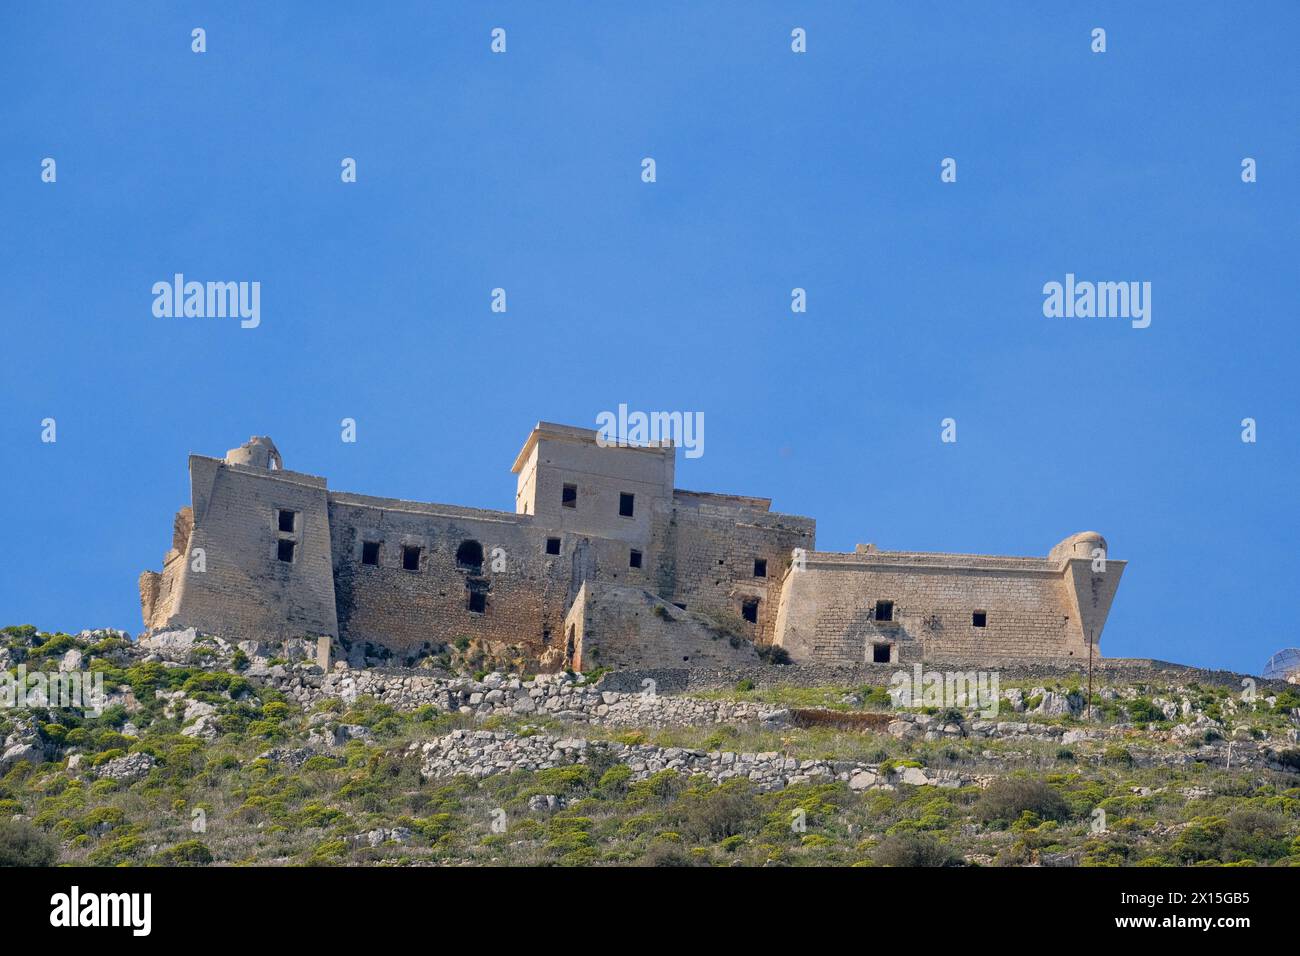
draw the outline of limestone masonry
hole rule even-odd
[[[751,665],[780,647],[797,663],[842,665],[935,660],[989,661],[1085,658],[1102,631],[1125,564],[1107,557],[1105,539],[1093,532],[1072,535],[1041,558],[884,551],[862,544],[852,553],[818,552],[813,519],[771,512],[769,499],[675,489],[675,448],[601,446],[592,430],[539,422],[515,459],[516,496],[514,513],[329,491],[324,478],[287,470],[271,439],[257,436],[220,459],[190,455],[191,505],[178,511],[162,572],[146,571],[139,580],[144,625],[150,632],[185,626],[236,641],[312,638],[355,660],[375,655],[409,662],[447,647],[480,647],[498,655],[513,654],[538,670]]]

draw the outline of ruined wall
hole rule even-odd
[[[200,456],[190,456],[193,522],[187,551],[168,563],[164,576],[179,573],[179,596],[170,622],[191,626],[236,640],[265,640],[337,634],[325,480],[290,471],[271,471]],[[295,514],[293,531],[279,531],[278,510],[290,510]],[[280,540],[293,541],[293,560],[280,561]],[[202,549],[202,571],[193,570],[195,549]]]
[[[149,629],[164,627],[177,613],[190,538],[193,528],[193,510],[189,505],[179,509],[174,519],[172,547],[165,555],[162,572],[146,571],[141,574],[139,582],[142,611],[145,627]]]
[[[772,643],[781,582],[795,548],[813,549],[815,542],[815,522],[810,518],[767,512],[765,500],[677,491],[671,504],[666,504],[655,513],[653,550],[656,594],[665,599],[711,616],[725,624],[737,626],[758,645]],[[744,600],[758,598],[757,623],[745,623],[742,614]],[[766,576],[755,576],[755,559],[766,561]]]
[[[432,505],[346,494],[332,494],[330,504],[335,585],[339,608],[340,636],[344,645],[364,641],[404,654],[417,654],[438,644],[468,638],[504,646],[520,645],[529,657],[538,657],[553,643],[558,642],[572,582],[574,542],[563,537],[561,555],[545,554],[547,533],[526,516],[445,505]],[[456,554],[466,541],[477,541],[484,559],[478,569],[459,565]],[[418,571],[404,568],[403,547],[419,547]],[[376,566],[362,562],[366,541],[380,544]],[[471,593],[482,594],[482,611],[471,608]]]
[[[777,640],[797,662],[855,664],[873,661],[873,645],[889,645],[891,661],[966,659],[1087,657],[1087,643],[1070,576],[1080,562],[1050,562],[1046,559],[872,551],[854,554],[812,553],[804,571],[792,571],[786,576],[778,615]],[[1124,562],[1110,562],[1107,583],[1112,596]],[[892,621],[877,620],[877,605],[881,601],[892,601]],[[1110,602],[1108,595],[1099,616],[1102,624]],[[984,626],[976,626],[975,613],[983,614]]]
[[[575,670],[590,670],[596,667],[609,667],[617,669],[674,666],[752,666],[760,660],[750,640],[729,635],[695,614],[682,610],[643,589],[589,582],[583,587],[566,621],[566,636],[574,634],[572,665]]]

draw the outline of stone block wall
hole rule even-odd
[[[587,581],[583,586],[566,621],[566,641],[571,629],[574,636],[573,667],[577,670],[589,670],[595,667],[642,668],[674,664],[701,666],[743,667],[758,664],[759,658],[753,644],[747,638],[720,630],[693,612],[684,611],[643,589]]]
[[[266,640],[337,634],[337,626],[328,513],[324,480],[304,474],[228,464],[218,459],[190,456],[194,525],[185,552],[169,562],[164,576],[180,574],[172,620],[204,626],[233,640]],[[293,530],[282,533],[279,524],[279,511],[293,512]],[[280,560],[280,541],[292,541],[292,560]],[[201,571],[195,569],[196,549],[201,550]]]
[[[712,617],[729,626],[736,625],[757,645],[772,643],[781,583],[795,547],[810,550],[815,546],[815,522],[808,518],[769,512],[764,500],[677,491],[670,506],[666,504],[655,514],[654,553],[655,591],[660,597]],[[744,601],[758,599],[756,623],[743,621]],[[755,575],[755,560],[765,561],[765,575]]]
[[[416,655],[437,645],[467,638],[503,646],[520,645],[527,656],[537,658],[559,639],[572,581],[574,540],[564,541],[560,555],[546,555],[547,532],[534,526],[529,516],[333,493],[330,502],[335,585],[339,609],[339,636],[344,646],[363,641],[406,655]],[[476,542],[481,550],[482,564],[467,567],[458,562],[458,553],[466,542]],[[377,566],[362,562],[365,542],[379,544]],[[418,571],[405,569],[403,549],[418,548]],[[482,595],[482,610],[471,607],[472,592]]]
[[[871,663],[875,646],[888,647],[893,663],[919,659],[1067,658],[1088,656],[1087,639],[1073,597],[1070,563],[1050,562],[1046,559],[869,551],[855,554],[810,553],[805,570],[787,574],[780,603],[777,641],[798,661],[831,664]],[[879,620],[878,605],[882,601],[891,602],[890,621]],[[1117,583],[1123,562],[1110,562],[1111,583]],[[976,626],[976,613],[982,615],[983,626]]]

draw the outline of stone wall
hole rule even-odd
[[[330,494],[330,507],[335,586],[338,599],[340,638],[345,647],[366,641],[407,656],[465,638],[502,646],[518,645],[527,660],[537,660],[559,640],[573,576],[574,537],[564,537],[560,555],[546,555],[546,531],[535,527],[527,516],[441,505],[429,505],[343,494]],[[481,565],[466,567],[458,563],[457,554],[465,542],[476,542],[483,552]],[[379,544],[378,565],[364,564],[362,551],[366,541]],[[419,548],[418,571],[406,570],[403,561],[404,547]],[[471,608],[471,593],[482,595],[482,611]]]
[[[584,585],[566,621],[566,637],[571,631],[575,636],[574,669],[590,670],[596,667],[627,668],[650,667],[667,662],[731,668],[751,666],[759,662],[755,647],[747,637],[725,632],[695,613],[683,610],[643,589],[588,582]]]
[[[661,747],[539,735],[524,737],[504,732],[461,730],[425,743],[412,743],[411,752],[420,754],[425,778],[444,778],[462,775],[480,777],[517,771],[535,771],[581,763],[624,764],[632,771],[630,782],[644,781],[660,771],[669,770],[688,775],[701,775],[718,784],[737,778],[748,779],[759,790],[773,790],[801,783],[843,781],[853,790],[892,789],[901,783],[949,788],[987,785],[989,777],[944,769],[903,768],[882,772],[879,765],[841,761],[798,759],[775,752],[751,753]]]
[[[886,664],[837,665],[831,664],[802,664],[780,665],[761,664],[743,668],[669,667],[635,669],[603,674],[598,681],[599,688],[627,692],[641,689],[643,680],[653,679],[660,693],[687,693],[731,689],[744,679],[757,688],[794,687],[857,687],[865,685],[887,687],[894,673],[910,671],[910,665]],[[1096,682],[1123,680],[1137,684],[1173,681],[1242,688],[1243,675],[1227,671],[1215,671],[1149,659],[1110,658],[1093,660]],[[1000,681],[1059,680],[1086,682],[1087,661],[1030,661],[990,658],[975,664],[966,660],[939,660],[925,663],[926,670],[968,670],[976,666],[987,671],[997,671]],[[1284,681],[1254,678],[1259,693],[1282,693],[1289,685]]]
[[[812,519],[770,512],[752,500],[681,491],[655,515],[655,560],[656,592],[660,597],[712,617],[745,633],[756,645],[771,644],[781,583],[795,548],[811,549],[815,543],[815,523]],[[757,623],[747,623],[742,616],[745,600],[758,599]],[[765,575],[755,574],[755,560],[766,562]]]
[[[293,472],[264,470],[193,455],[190,460],[194,526],[183,554],[168,562],[164,580],[178,572],[180,578],[169,620],[194,624],[232,639],[272,640],[311,635],[337,635],[329,524],[324,479]],[[278,511],[293,512],[293,530],[282,532],[279,528]],[[292,541],[292,560],[280,560],[280,540]],[[196,570],[196,549],[201,551],[201,570]]]
[[[872,661],[877,647],[895,663],[924,659],[1088,658],[1084,619],[1099,632],[1125,563],[1112,560],[1104,575],[1089,575],[1087,561],[892,552],[864,550],[854,554],[809,553],[805,567],[786,574],[780,599],[776,639],[796,660],[810,663],[851,664]],[[889,602],[888,619],[882,619],[879,602]]]

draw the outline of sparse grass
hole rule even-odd
[[[973,860],[1014,865],[1034,862],[1043,853],[1075,852],[1084,865],[1239,863],[1300,866],[1300,773],[1226,771],[1220,764],[1152,765],[1151,756],[1193,747],[1137,727],[1098,741],[961,738],[901,741],[885,734],[823,726],[764,729],[756,724],[621,728],[562,723],[552,717],[504,717],[482,722],[426,707],[403,713],[372,700],[322,702],[310,711],[237,673],[134,663],[113,638],[87,646],[13,627],[0,633],[16,656],[44,648],[50,657],[77,645],[111,685],[130,684],[142,707],[128,716],[119,706],[96,718],[41,712],[30,714],[45,741],[82,750],[85,765],[128,753],[149,753],[158,765],[137,781],[96,780],[67,771],[63,762],[19,763],[0,780],[0,865],[46,860],[85,865],[644,865],[952,865]],[[761,752],[891,766],[951,767],[996,779],[989,789],[917,787],[852,792],[842,780],[800,784],[761,794],[744,778],[718,785],[666,771],[638,783],[623,764],[581,765],[477,779],[423,780],[408,746],[466,726],[709,750]],[[1100,727],[1125,719],[1166,723],[1154,700],[1189,696],[1257,739],[1279,740],[1289,721],[1290,698],[1244,706],[1227,688],[1140,687],[1101,711]],[[887,711],[882,687],[756,688],[742,684],[705,696],[838,711]],[[271,747],[304,747],[312,714],[368,728],[374,737],[313,757],[296,769],[256,758]],[[185,737],[153,692],[178,690],[217,706],[221,736],[210,744]],[[370,846],[365,834],[378,828],[409,830],[409,842]],[[999,719],[1079,726],[1073,718],[1044,719],[1005,713]],[[1068,681],[1025,681],[1022,689],[1074,690]],[[530,810],[529,799],[545,794],[561,799],[554,810]],[[1278,748],[1282,763],[1300,771],[1300,747]],[[1089,821],[1099,807],[1109,823],[1105,835],[1089,834]],[[0,731],[10,732],[17,715],[0,714]],[[492,828],[497,809],[505,812],[505,831]],[[129,719],[140,736],[124,734]]]

